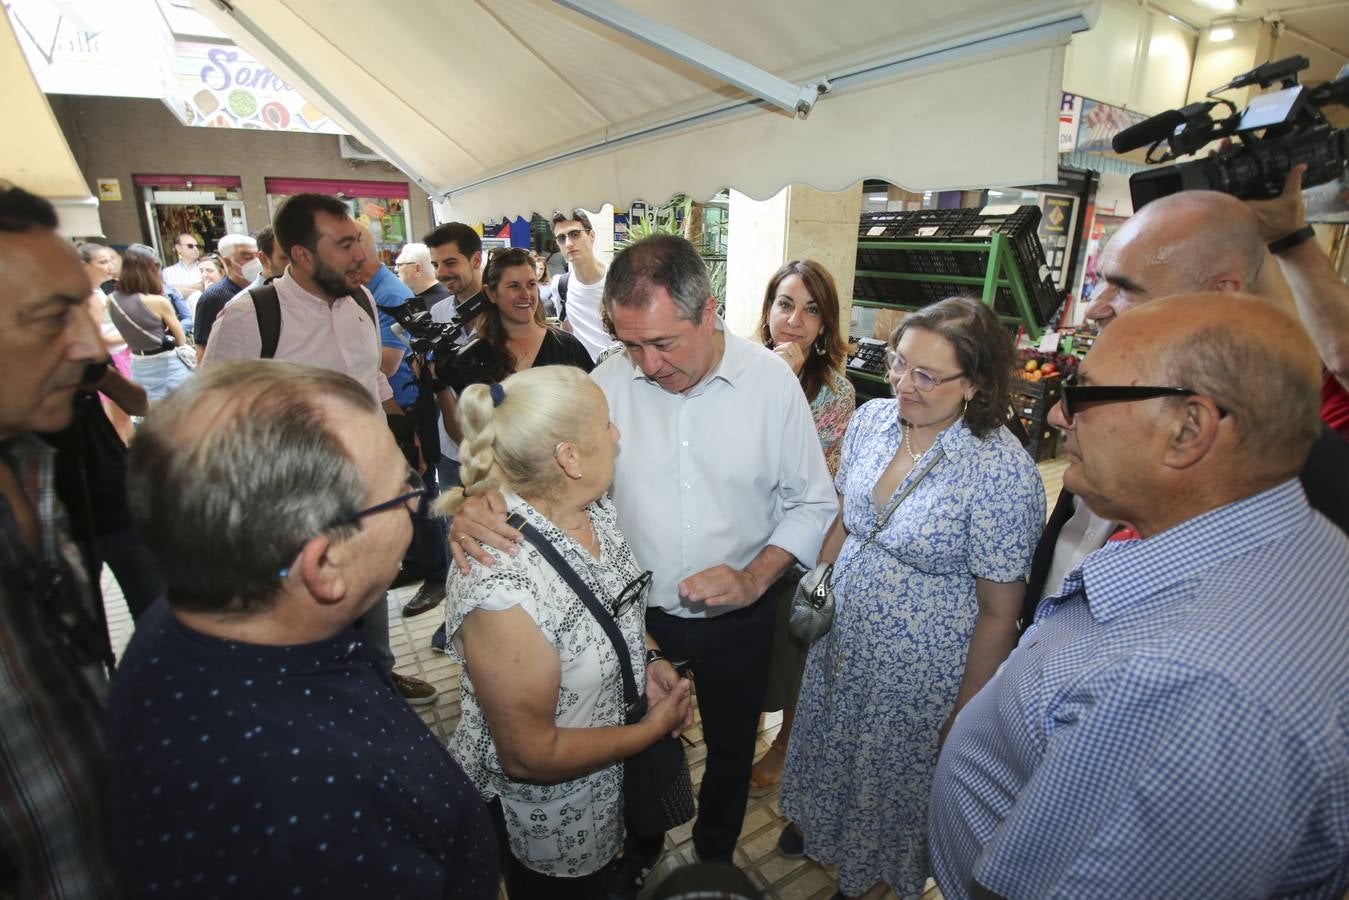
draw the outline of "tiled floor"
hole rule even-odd
[[[784,900],[825,900],[836,891],[833,869],[807,859],[788,860],[775,853],[775,842],[785,822],[780,815],[776,791],[768,796],[750,799],[734,860],[769,897]],[[399,615],[400,606],[415,592],[411,587],[391,592],[391,646],[398,660],[397,671],[427,679],[441,691],[435,704],[418,709],[428,726],[447,743],[459,717],[458,666],[430,648],[430,638],[442,618],[437,612],[406,620]],[[115,580],[105,570],[103,586],[115,652],[120,654],[131,634],[132,623]],[[689,824],[667,835],[668,854],[648,882],[655,885],[668,871],[693,860]],[[1066,462],[1061,459],[1040,464],[1049,507],[1057,496]],[[701,779],[705,749],[697,725],[688,734],[696,745],[687,751],[695,786]],[[759,753],[765,751],[777,733],[781,714],[767,715],[764,729],[758,737]],[[940,900],[940,892],[931,882],[923,900]]]

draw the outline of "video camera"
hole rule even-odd
[[[1148,145],[1147,163],[1160,164],[1194,153],[1215,140],[1236,138],[1238,142],[1208,157],[1137,173],[1130,178],[1130,189],[1135,211],[1154,199],[1184,190],[1204,189],[1222,191],[1242,199],[1269,199],[1281,194],[1289,171],[1301,162],[1309,165],[1301,181],[1305,188],[1342,178],[1349,155],[1349,129],[1335,129],[1319,109],[1330,103],[1349,106],[1349,64],[1342,68],[1335,79],[1312,89],[1298,83],[1296,74],[1310,65],[1305,56],[1295,56],[1258,66],[1207,94],[1208,100],[1158,114],[1117,134],[1111,144],[1119,154]],[[1214,95],[1230,90],[1257,84],[1266,88],[1279,81],[1280,89],[1255,97],[1241,113],[1232,102]],[[1230,114],[1216,121],[1210,113],[1222,103]]]
[[[456,307],[452,320],[443,323],[434,321],[420,300],[413,297],[400,307],[385,307],[384,311],[392,314],[407,336],[411,350],[421,358],[423,365],[429,361],[433,367],[436,378],[459,393],[470,384],[487,382],[500,363],[500,356],[492,346],[477,336],[465,342],[463,336],[466,326],[486,308],[487,302],[480,293]]]

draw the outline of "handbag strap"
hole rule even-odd
[[[590,589],[552,543],[517,511],[508,518],[507,524],[521,532],[540,554],[555,570],[585,605],[612,643],[617,656],[622,677],[625,704],[629,717],[640,708],[641,696],[638,692],[631,664],[630,651],[613,616],[609,614]]]
[[[877,536],[902,502],[918,485],[944,456],[944,451],[940,446],[936,446],[922,469],[903,486],[896,494],[878,519],[876,524],[867,540],[872,540]]]

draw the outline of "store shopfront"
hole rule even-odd
[[[177,235],[187,233],[196,237],[204,253],[214,253],[219,240],[229,233],[249,234],[240,177],[234,176],[146,174],[133,174],[132,181],[143,203],[152,244],[166,266],[177,262],[174,246]]]
[[[409,202],[410,192],[406,182],[371,181],[269,177],[265,181],[269,217],[274,218],[281,205],[294,194],[312,192],[334,195],[346,203],[355,219],[373,233],[376,246],[385,264],[392,265],[403,244],[411,240],[414,226]]]

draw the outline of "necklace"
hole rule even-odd
[[[921,455],[915,453],[912,447],[911,438],[911,429],[907,424],[903,426],[904,446],[907,454],[914,465],[921,459]]]

